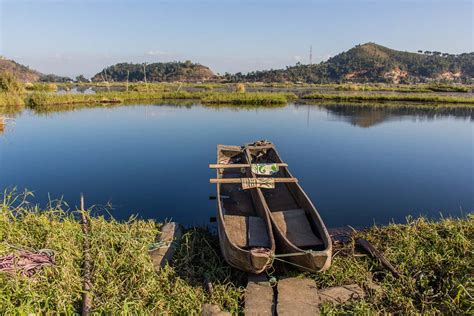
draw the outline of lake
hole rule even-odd
[[[0,136],[0,189],[16,187],[20,190],[27,188],[36,194],[30,201],[44,205],[51,199],[63,198],[72,209],[78,205],[80,193],[84,193],[87,206],[96,205],[96,213],[107,212],[120,220],[135,214],[142,218],[171,219],[187,225],[206,225],[216,213],[215,201],[208,198],[215,195],[215,187],[209,183],[209,178],[215,177],[215,171],[208,169],[208,164],[216,162],[216,144],[238,145],[262,139],[270,140],[276,144],[279,152],[316,206],[328,227],[351,225],[357,227],[391,222],[404,222],[408,215],[426,215],[437,219],[440,214],[458,216],[473,210],[474,184],[473,116],[469,113],[411,110],[294,104],[276,108],[207,107],[198,104],[183,106],[165,104],[83,108],[75,111],[44,114],[25,111],[6,121],[6,128]]]

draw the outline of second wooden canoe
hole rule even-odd
[[[332,242],[324,223],[314,205],[297,182],[290,183],[275,183],[275,189],[257,189],[263,198],[263,203],[270,217],[278,253],[283,255],[282,259],[289,261],[302,270],[316,272],[328,269],[331,264],[332,252]],[[263,163],[261,164],[284,164],[274,145],[269,142],[258,142],[245,146],[247,159],[251,164]],[[287,167],[282,167],[270,177],[281,178],[293,178]],[[253,174],[254,177],[260,177],[260,175]],[[269,178],[268,174],[261,177]]]

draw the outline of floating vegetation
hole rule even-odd
[[[52,92],[57,91],[58,87],[56,84],[52,83],[44,83],[41,82],[37,83],[30,83],[25,85],[25,89],[28,91],[33,91]]]
[[[252,93],[247,93],[244,92],[240,93],[216,93],[208,94],[201,98],[202,103],[215,104],[233,104],[238,105],[242,104],[253,105],[262,105],[281,104],[285,104],[293,100],[297,99],[297,95],[290,93],[262,93],[258,92]]]
[[[270,104],[284,104],[291,100],[297,99],[294,94],[282,93],[228,93],[224,92],[220,93],[206,92],[188,92],[182,91],[179,92],[104,92],[93,94],[52,94],[37,92],[33,93],[28,97],[26,102],[28,106],[35,109],[41,107],[55,105],[94,103],[119,103],[129,101],[153,100],[172,99],[193,99],[200,100],[204,103],[219,103],[263,105]]]
[[[395,101],[418,102],[442,103],[465,104],[474,106],[474,97],[471,96],[467,97],[432,95],[416,94],[412,95],[402,94],[330,94],[314,93],[303,96],[303,99],[324,100],[341,101],[345,101],[349,102],[354,101]]]

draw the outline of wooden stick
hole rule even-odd
[[[387,268],[392,274],[395,278],[400,278],[400,274],[394,266],[384,257],[382,253],[377,250],[370,242],[362,238],[357,238],[355,242],[357,246],[358,245],[368,252],[370,254],[379,260],[380,260],[381,264]]]
[[[84,198],[81,192],[80,204],[82,221],[81,226],[84,235],[83,246],[83,255],[84,259],[83,266],[83,282],[82,305],[82,310],[81,315],[86,316],[90,315],[90,311],[92,307],[92,297],[90,296],[90,292],[92,287],[91,282],[91,270],[90,261],[91,263],[90,253],[89,234],[90,224],[85,211],[84,206]]]
[[[146,62],[144,63],[143,63],[144,79],[147,91],[147,93],[149,92],[147,80],[146,73],[146,64],[147,66]]]
[[[224,178],[218,179],[212,178],[214,179],[210,179],[210,183],[215,184],[219,183],[222,184],[236,184],[241,183],[242,179],[240,178]],[[297,183],[299,179],[293,178],[255,178],[258,179],[271,179],[276,183]],[[256,179],[254,178],[248,178],[251,179]]]
[[[218,169],[237,168],[247,168],[251,167],[252,164],[209,164],[209,168],[214,169]],[[275,165],[279,167],[288,167],[288,164],[284,163],[276,163],[268,165]]]

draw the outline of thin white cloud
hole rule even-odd
[[[152,56],[166,56],[172,54],[169,52],[157,50],[151,50],[147,52],[146,51],[145,55]]]
[[[304,58],[302,56],[296,55],[292,57],[294,58],[293,59],[296,61],[300,61]]]

